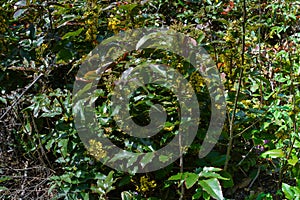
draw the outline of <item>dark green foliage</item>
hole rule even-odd
[[[70,1],[12,0],[0,2],[0,199],[154,199],[210,199],[225,199],[299,199],[300,171],[300,123],[300,4],[296,1],[255,0],[245,1],[247,9],[243,10],[243,1],[212,0],[192,1],[177,0],[129,1],[116,2],[112,1],[82,0]],[[227,107],[227,119],[217,145],[204,159],[198,159],[198,153],[208,128],[211,114],[209,94],[203,79],[199,74],[194,75],[189,63],[171,52],[152,49],[130,52],[119,57],[102,76],[103,80],[98,83],[99,97],[96,102],[96,113],[99,124],[99,135],[106,135],[116,145],[129,151],[138,152],[151,152],[164,146],[177,134],[179,122],[178,103],[170,90],[154,84],[149,84],[138,89],[131,97],[130,107],[133,120],[140,125],[146,125],[150,122],[149,111],[151,105],[159,103],[168,111],[166,126],[152,139],[138,139],[127,135],[119,129],[110,113],[115,112],[111,108],[111,93],[115,82],[127,68],[151,61],[168,65],[183,74],[192,85],[197,94],[201,115],[201,120],[196,138],[183,156],[183,163],[177,161],[163,169],[145,174],[126,173],[114,170],[97,161],[84,146],[74,124],[72,106],[72,91],[77,71],[89,52],[104,40],[117,33],[130,29],[165,26],[194,38],[199,44],[206,49],[215,62],[220,72],[225,88]],[[154,159],[150,156],[142,159],[131,158],[130,165],[140,164],[145,166]],[[165,163],[169,158],[161,156],[159,160]],[[87,73],[87,80],[91,74]]]

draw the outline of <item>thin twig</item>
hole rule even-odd
[[[243,162],[248,156],[252,151],[253,150],[255,146],[252,146],[250,150],[248,152],[243,158],[237,165],[238,166],[240,166]]]
[[[102,11],[105,11],[110,9],[114,7],[119,3],[116,2],[111,3],[109,6],[108,6],[102,9]]]
[[[25,89],[21,94],[15,101],[5,112],[0,118],[0,122],[10,111],[20,100],[25,93],[43,76],[43,74],[41,74],[37,76],[33,81],[33,82],[26,87],[25,88]]]
[[[258,170],[255,177],[254,177],[249,186],[248,189],[250,189],[258,177],[260,173],[260,167],[259,165]]]
[[[37,148],[37,150],[39,157],[40,161],[45,165],[45,163],[43,159],[43,155],[44,156],[48,164],[52,169],[53,167],[50,161],[49,160],[44,148],[41,141],[40,137],[38,137],[38,143],[39,143],[38,145],[41,151],[41,153]],[[39,134],[39,131],[35,122],[33,114],[31,114],[31,117],[34,129],[37,134]]]
[[[19,169],[13,168],[9,166],[6,168],[0,168],[0,170],[5,170],[20,171],[27,171],[37,169],[41,169],[39,170],[43,169],[47,169],[53,172],[55,172],[55,171],[51,169],[44,166],[38,166],[30,167],[22,169]]]
[[[242,48],[241,61],[241,65],[238,83],[238,89],[237,89],[235,98],[233,110],[230,122],[229,127],[230,134],[229,141],[226,154],[226,158],[224,167],[224,171],[227,171],[228,165],[230,159],[230,155],[234,137],[233,136],[233,129],[235,117],[235,114],[237,109],[237,105],[238,99],[240,92],[242,82],[243,70],[245,69],[243,69],[245,58],[244,59],[245,53],[245,38],[246,26],[245,28],[246,20],[246,0],[243,0],[243,18],[242,29],[243,33],[242,38]]]
[[[235,138],[239,137],[244,133],[251,128],[256,124],[262,120],[264,118],[260,118],[258,119],[249,126],[239,133],[233,136],[233,138]],[[266,110],[265,112],[266,114],[268,110]]]

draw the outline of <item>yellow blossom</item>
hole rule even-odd
[[[150,181],[148,177],[144,176],[142,176],[141,178],[140,176],[140,181],[139,185],[136,186],[136,190],[139,192],[145,193],[145,192],[149,191],[157,186],[156,182],[155,181],[155,180]]]
[[[202,89],[205,84],[205,81],[203,77],[197,72],[193,72],[190,78],[190,81],[193,87],[196,91],[198,93],[200,93]]]
[[[108,29],[111,30],[116,34],[118,33],[118,28],[119,30],[118,25],[120,24],[120,20],[116,18],[111,15],[109,19],[108,20]]]
[[[250,106],[252,104],[251,100],[243,100],[241,101],[247,110],[249,108],[249,104]]]
[[[106,156],[106,150],[105,152],[102,148],[102,143],[98,141],[92,139],[88,141],[90,145],[88,149],[88,152],[98,160]]]

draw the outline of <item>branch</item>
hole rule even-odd
[[[235,98],[234,104],[233,111],[230,122],[229,127],[230,134],[228,148],[227,146],[226,158],[224,167],[224,171],[227,171],[228,165],[230,158],[230,154],[233,142],[233,128],[237,106],[238,99],[240,92],[242,82],[243,70],[244,72],[243,68],[245,60],[245,38],[246,26],[245,28],[246,22],[246,0],[243,0],[243,18],[242,29],[243,33],[242,38],[242,48],[241,61],[241,65],[238,83],[238,87]]]
[[[21,94],[15,101],[5,112],[0,118],[0,122],[11,110],[20,100],[25,93],[40,79],[43,75],[44,74],[41,74],[37,76],[33,81],[33,82],[26,87],[25,88],[25,89]]]

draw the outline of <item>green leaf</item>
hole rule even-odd
[[[204,190],[202,196],[204,200],[210,200],[211,198],[210,199],[211,196],[205,191]]]
[[[65,174],[61,176],[61,180],[65,181],[67,183],[72,183],[71,177],[72,179],[72,174]]]
[[[5,98],[1,97],[0,98],[0,102],[4,103],[2,104],[7,104],[7,100]]]
[[[271,158],[284,158],[285,156],[284,152],[280,149],[275,149],[267,151],[262,154],[261,155],[262,158],[268,158],[266,157]]]
[[[200,177],[211,178],[215,178],[225,180],[230,180],[226,178],[225,178],[218,174],[214,172],[206,172],[202,171],[202,173],[201,171],[199,175]]]
[[[118,187],[121,187],[130,183],[131,177],[132,176],[127,175],[123,177],[122,177],[118,184]]]
[[[107,176],[106,181],[112,182],[113,181],[113,177],[114,171],[110,171],[108,175]]]
[[[201,197],[203,193],[202,188],[198,188],[197,187],[196,192],[192,197],[192,200],[200,199],[200,197]]]
[[[72,53],[69,49],[63,48],[57,53],[57,62],[59,62],[61,64],[69,61],[73,58],[73,54]]]
[[[184,174],[183,173],[179,173],[170,177],[169,178],[168,180],[184,180]]]
[[[113,177],[114,171],[110,171],[108,175],[106,176],[105,180],[98,180],[97,183],[97,187],[94,187],[93,190],[97,192],[99,193],[97,194],[106,194],[112,190],[116,189],[115,188],[113,185],[116,181],[118,179],[114,179]]]
[[[1,178],[0,176],[0,183],[13,179],[11,178],[6,176],[2,176]]]
[[[54,191],[52,190],[56,188],[56,184],[53,184],[53,186],[52,184],[48,190],[48,195],[52,193],[50,192]]]
[[[292,189],[293,190],[295,194],[299,195],[298,197],[297,195],[298,199],[299,200],[300,196],[300,189],[299,185],[297,186],[293,186]]]
[[[288,200],[292,200],[294,197],[294,192],[292,191],[292,187],[289,185],[285,183],[282,183],[282,191],[284,192],[285,196]]]
[[[205,38],[205,34],[204,33],[200,33],[202,34],[197,38],[197,43],[200,44],[203,40]]]
[[[89,193],[83,192],[80,193],[83,199],[84,200],[89,200],[90,198],[89,197]]]
[[[168,161],[169,160],[169,156],[161,155],[160,154],[159,159],[160,161],[164,163]]]
[[[203,172],[218,172],[223,170],[221,168],[209,167],[204,167],[203,170]]]
[[[121,5],[120,8],[130,12],[139,4],[124,4],[126,5]]]
[[[147,41],[153,39],[151,38],[155,37],[155,34],[149,34],[145,36],[140,39],[136,45],[136,50],[141,49],[139,48],[144,48],[142,47],[145,43],[146,44]]]
[[[250,88],[251,92],[255,92],[259,89],[259,85],[257,84],[253,84]],[[256,83],[256,82],[255,81],[255,83]]]
[[[151,70],[152,68],[154,72],[156,72],[160,73],[163,77],[167,77],[167,72],[161,69],[160,68],[159,66],[155,65],[151,65]]]
[[[198,181],[199,177],[199,175],[194,173],[186,173],[185,184],[187,189],[189,189]]]
[[[206,191],[210,196],[218,200],[224,200],[223,193],[222,195],[222,190],[219,182],[216,178],[212,178],[210,179],[204,180],[200,180],[199,183],[201,185],[202,189]]]
[[[81,33],[84,29],[85,28],[81,28],[75,31],[66,33],[62,38],[62,40],[67,39],[70,37],[75,37],[81,34]]]
[[[66,139],[61,139],[58,143],[58,147],[61,147],[60,151],[63,156],[66,157],[68,152],[67,153],[67,148],[69,139],[68,138]]]
[[[132,200],[133,199],[133,195],[129,192],[127,191],[123,191],[121,194],[121,199],[124,200]]]
[[[0,186],[0,192],[7,190],[9,189],[3,186]]]
[[[99,172],[94,174],[94,179],[101,180],[105,180],[106,176],[106,175]]]
[[[297,20],[297,17],[293,14],[291,13],[287,16],[294,20]]]
[[[144,157],[143,155],[143,157],[140,162],[140,163],[143,169],[148,163],[150,163],[154,157],[154,152],[148,152],[147,155],[146,153]]]
[[[46,149],[49,150],[50,150],[52,146],[55,141],[55,139],[51,139],[48,141],[47,142],[45,146]]]
[[[220,172],[220,175],[223,177],[227,178],[227,180],[221,180],[221,183],[224,188],[229,188],[234,186],[234,184],[233,179],[231,174],[225,171],[221,171],[223,172]]]
[[[61,114],[61,111],[60,113],[58,112],[50,112],[48,113],[44,113],[39,117],[47,117],[51,118]]]
[[[121,151],[115,155],[115,156],[109,161],[114,162],[118,160],[128,159],[131,158],[131,154],[130,154],[126,151]]]
[[[297,156],[295,155],[293,155],[292,158],[289,159],[288,162],[290,165],[295,166],[298,162],[299,160]]]
[[[137,160],[137,158],[140,156],[137,155],[136,155],[132,156],[132,157],[128,159],[127,166],[128,167],[132,166]]]
[[[113,177],[114,171],[110,171],[105,180],[105,182],[106,182],[110,185],[112,185],[116,180],[113,179]]]
[[[262,125],[260,130],[263,130],[261,131],[267,130],[267,129],[270,125],[272,123],[268,122],[264,122],[263,125]]]
[[[75,97],[73,97],[73,101],[76,100],[76,99],[81,97],[92,88],[93,84],[94,83],[89,83],[87,84],[83,87],[83,88],[78,91],[77,92],[75,95]]]

